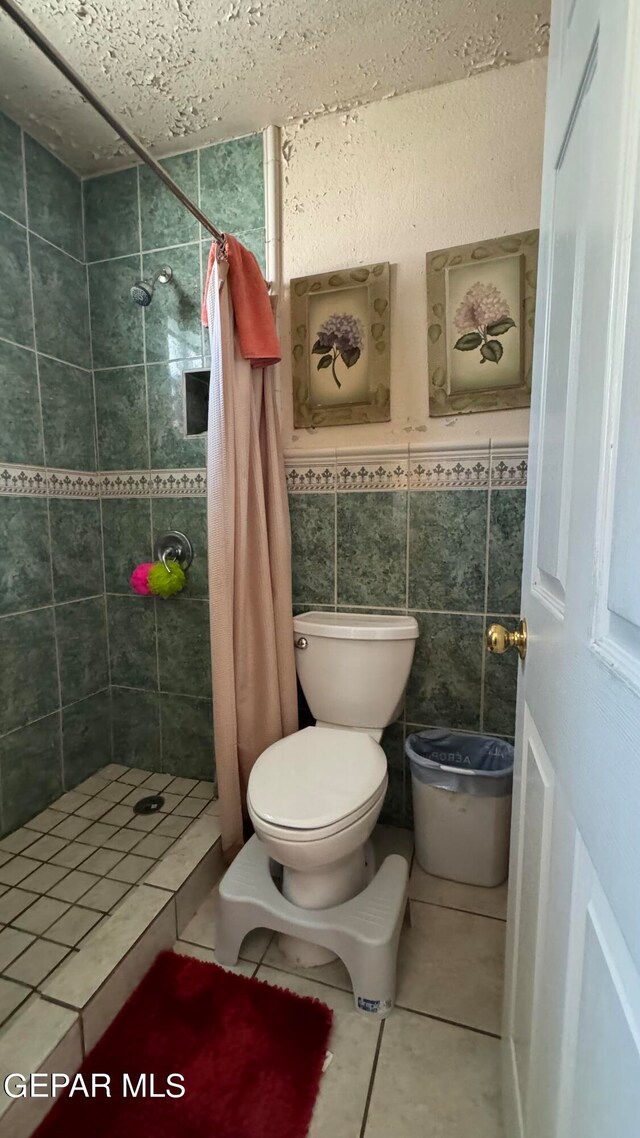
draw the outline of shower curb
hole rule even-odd
[[[0,1036],[0,1070],[24,1074],[57,1072],[73,1075],[136,988],[160,951],[171,948],[225,870],[217,816],[205,814],[194,821],[143,881],[133,889],[86,941],[73,959],[66,961],[18,1011],[13,1015]],[[29,1098],[9,1099],[0,1087],[0,1138],[30,1138],[56,1100],[49,1098]]]

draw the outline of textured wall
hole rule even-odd
[[[364,102],[453,80],[489,68],[500,68],[547,52],[549,0],[472,0],[439,0],[438,4],[409,0],[323,0],[322,4],[301,0],[160,0],[132,5],[128,0],[22,0],[22,8],[99,94],[160,156],[246,134],[297,116],[321,115],[332,109],[352,109]],[[0,13],[0,65],[4,108],[82,174],[130,164],[129,150],[47,63],[6,16]]]
[[[283,305],[285,359],[282,374],[285,447],[293,448],[359,446],[408,441],[446,442],[494,438],[527,438],[528,411],[459,416],[454,420],[428,418],[425,255],[428,251],[533,228],[538,225],[546,69],[543,59],[373,104],[350,113],[314,118],[284,129],[283,254],[285,279],[376,261],[391,262],[391,317],[392,422],[370,425],[293,431],[288,331],[288,297]]]
[[[0,829],[13,829],[110,758],[109,681],[99,503],[96,491],[96,460],[87,283],[84,255],[80,180],[9,120],[0,116],[0,251],[4,284],[0,293],[0,581]]]

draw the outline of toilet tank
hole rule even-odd
[[[319,722],[346,727],[380,730],[397,717],[410,670],[419,629],[413,617],[311,611],[295,617],[293,622],[297,674],[312,714]]]

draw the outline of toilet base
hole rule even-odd
[[[278,947],[288,962],[295,966],[307,969],[318,967],[332,962],[337,959],[337,954],[330,950],[288,934],[283,933],[278,936]]]
[[[399,855],[389,855],[368,885],[353,898],[323,909],[305,909],[293,904],[282,893],[271,875],[269,853],[255,835],[248,842],[227,871],[220,884],[215,957],[223,965],[235,965],[243,939],[252,930],[259,927],[273,930],[335,954],[343,961],[350,975],[357,1010],[380,1017],[388,1015],[394,1005],[397,949],[404,915],[407,907],[408,862]]]
[[[362,892],[375,875],[375,857],[372,844],[369,840],[365,846],[354,851],[339,861],[315,871],[306,870],[302,871],[282,866],[282,894],[293,904],[302,909],[321,910],[352,900]],[[337,953],[289,934],[282,933],[278,939],[279,947],[289,962],[300,967],[311,968],[329,963],[337,958]]]

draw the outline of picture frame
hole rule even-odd
[[[488,240],[427,253],[427,294],[429,410],[433,417],[529,407],[530,402],[539,230],[531,230]]]
[[[390,421],[390,336],[389,263],[378,263],[292,279],[290,285],[291,333],[294,421],[295,428],[323,427]]]

